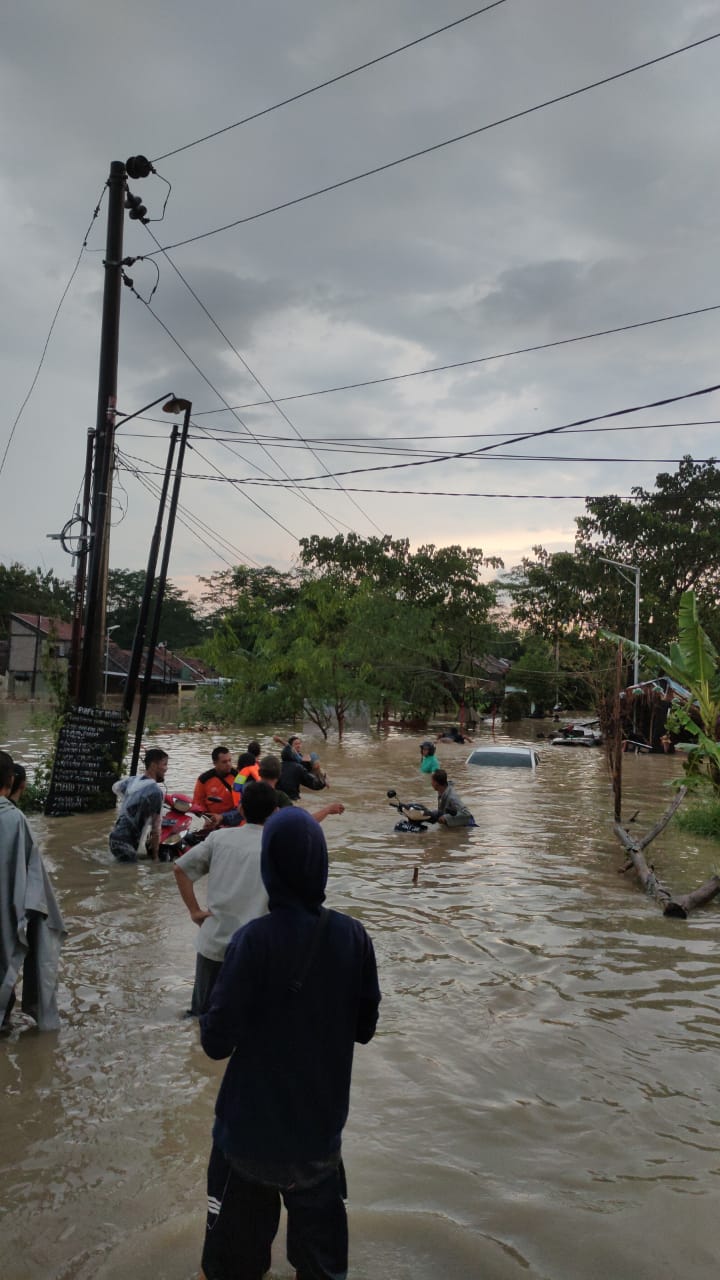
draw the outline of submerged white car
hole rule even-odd
[[[485,767],[536,768],[539,760],[537,752],[531,747],[520,745],[489,745],[476,747],[468,757],[466,763],[470,765],[479,765]]]

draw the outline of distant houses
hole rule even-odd
[[[7,696],[18,700],[47,697],[51,692],[50,674],[66,680],[69,665],[72,623],[38,614],[12,613],[10,618],[7,666],[3,681]],[[199,659],[175,652],[161,645],[155,652],[150,690],[153,695],[182,694],[201,686],[218,682],[218,674]],[[130,660],[130,650],[124,650],[108,639],[103,652],[103,679],[106,692],[115,696],[123,692]],[[144,679],[145,657],[144,653],[140,679]]]

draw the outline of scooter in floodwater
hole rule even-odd
[[[386,792],[391,807],[395,808],[401,815],[401,821],[395,824],[394,831],[417,833],[427,831],[427,821],[431,815],[427,807],[418,802],[401,802],[397,797],[397,793],[393,788]]]
[[[182,793],[170,793],[165,797],[161,823],[159,851],[160,861],[172,861],[205,838],[212,828],[202,810],[193,805],[190,797]],[[149,850],[149,835],[147,845]]]

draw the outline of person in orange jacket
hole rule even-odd
[[[237,803],[237,796],[233,789],[233,776],[234,772],[230,750],[227,746],[216,746],[212,752],[213,767],[200,775],[195,784],[192,804],[211,817],[217,823],[224,814],[235,810]]]

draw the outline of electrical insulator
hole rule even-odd
[[[144,223],[148,222],[147,209],[139,196],[133,194],[128,190],[126,194],[125,202],[125,206],[129,211],[129,216],[131,220],[138,220]]]
[[[150,174],[155,172],[151,162],[143,155],[129,157],[125,166],[129,177],[134,180],[143,178],[147,178]]]

